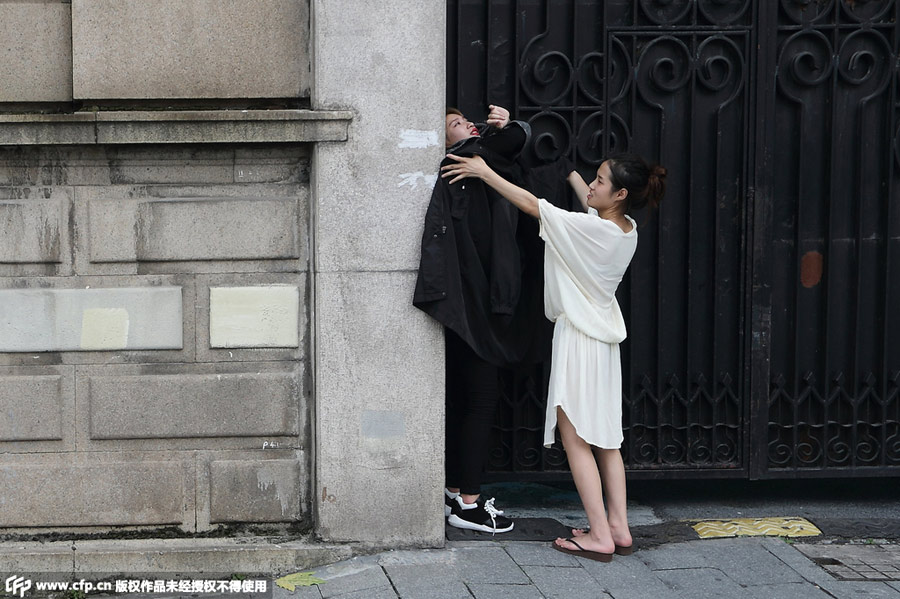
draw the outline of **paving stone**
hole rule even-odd
[[[275,585],[273,587],[272,599],[322,599],[322,596],[318,586],[300,587],[295,587],[294,591],[289,591]]]
[[[366,589],[349,593],[337,595],[322,595],[325,597],[334,597],[337,599],[398,599],[397,594],[390,588],[380,588],[378,589]]]
[[[424,549],[402,550],[392,550],[379,555],[377,562],[382,567],[402,565],[442,565],[455,567],[456,561],[456,555],[450,546],[445,549]]]
[[[665,570],[679,568],[716,568],[727,574],[732,580],[742,585],[802,582],[802,578],[767,551],[760,538],[738,538],[736,539],[717,539],[669,545],[662,548],[641,553],[640,557],[654,570]]]
[[[679,597],[687,599],[750,599],[754,597],[748,589],[742,587],[719,570],[711,568],[689,568],[685,569],[657,571],[656,576]]]
[[[891,587],[886,583],[873,581],[861,582],[849,581],[851,582],[842,582],[836,581],[827,587],[823,586],[825,590],[837,599],[900,599],[900,591]]]
[[[761,584],[794,583],[804,582],[801,576],[775,557],[760,544],[760,539],[731,539],[724,548],[719,543],[707,545],[702,548],[710,566],[722,570],[731,579],[743,586],[749,586]]]
[[[590,596],[590,597],[599,596],[600,592],[604,590],[598,581],[593,578],[588,572],[581,568],[536,566],[523,566],[523,570],[534,583],[537,588],[548,599]]]
[[[811,558],[833,558],[844,564],[869,564],[882,563],[886,564],[900,562],[900,556],[886,548],[892,546],[837,544],[816,544],[798,543],[793,546],[803,554]]]
[[[543,599],[544,597],[537,588],[531,585],[480,584],[469,585],[469,589],[476,599]],[[606,598],[608,595],[603,594],[598,597]],[[401,593],[402,599],[406,599],[406,596]]]
[[[796,545],[792,546],[782,542],[771,539],[766,548],[804,578],[810,584],[819,587],[837,599],[900,599],[900,589],[892,588],[889,583],[873,582],[839,581],[835,579],[796,548]]]
[[[605,589],[616,599],[662,599],[675,596],[673,592],[657,578],[655,573],[635,555],[628,557],[615,557],[611,563],[602,563],[582,560],[583,568],[598,582],[600,587]]]
[[[642,561],[652,570],[665,570],[681,568],[700,568],[707,565],[705,555],[695,550],[702,543],[712,543],[718,541],[693,541],[686,543],[679,543],[666,545],[652,550],[643,551],[638,554],[638,558]]]
[[[390,598],[396,596],[391,589],[391,583],[381,568],[370,558],[354,558],[316,571],[316,577],[326,581],[318,587],[324,599],[348,596],[352,593],[363,592],[359,597],[365,597],[367,592],[372,598],[383,589],[391,590]]]
[[[505,547],[506,551],[512,558],[515,562],[521,566],[528,565],[566,567],[580,567],[578,560],[574,557],[555,550],[549,544],[544,542],[539,543],[524,542],[520,543],[511,543]]]
[[[465,583],[520,584],[527,584],[529,580],[520,568],[506,552],[502,547],[466,547],[455,550],[457,565]]]
[[[415,563],[407,564],[386,565],[382,566],[397,592],[404,599],[470,599],[471,595],[463,582],[460,570],[452,563],[434,563],[428,564]]]
[[[832,596],[817,586],[806,582],[801,583],[786,583],[767,585],[758,585],[747,588],[751,595],[758,599],[830,599]]]

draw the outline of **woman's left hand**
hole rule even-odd
[[[504,128],[510,122],[510,114],[508,110],[500,106],[490,105],[489,108],[489,113],[486,123],[500,129]]]
[[[446,165],[441,168],[441,178],[454,177],[448,182],[452,184],[462,179],[470,177],[483,178],[486,173],[490,171],[490,168],[480,156],[463,157],[447,153],[447,157],[456,161],[456,163]]]

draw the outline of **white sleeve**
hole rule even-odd
[[[539,202],[540,220],[540,237],[559,254],[563,261],[579,263],[586,259],[604,262],[614,246],[615,231],[602,220],[592,208],[594,214],[565,211],[553,205],[541,198]]]

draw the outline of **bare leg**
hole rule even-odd
[[[579,543],[584,549],[606,553],[613,553],[615,546],[603,502],[603,492],[600,474],[590,445],[578,436],[574,427],[562,409],[557,407],[558,426],[577,490],[581,499],[591,527],[590,533],[579,538]],[[567,549],[577,550],[576,545],[558,537],[556,544]]]
[[[616,449],[605,449],[592,447],[595,457],[599,465],[600,475],[603,482],[608,511],[608,521],[612,537],[616,545],[622,547],[630,547],[633,542],[628,525],[627,516],[625,472],[620,450]],[[584,529],[573,529],[573,535],[577,537],[585,535]]]
[[[628,547],[632,545],[632,538],[628,525],[626,498],[626,479],[623,461],[619,449],[609,449],[593,448],[599,465],[600,475],[604,485],[608,511],[608,521],[612,537],[616,545],[623,547]]]

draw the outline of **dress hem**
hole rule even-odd
[[[620,440],[618,445],[614,447],[608,447],[598,444],[592,443],[579,433],[578,426],[570,419],[577,436],[591,446],[601,449],[620,449],[624,439]],[[556,408],[562,408],[568,419],[568,414],[562,404],[556,403],[552,405],[554,413]],[[554,433],[558,427],[558,419],[554,417],[554,424],[550,429],[549,433]],[[552,447],[553,443],[547,444],[546,441],[546,437],[548,432],[545,421],[545,440],[543,446],[544,448],[548,448]],[[555,440],[555,433],[554,435],[553,434]]]

